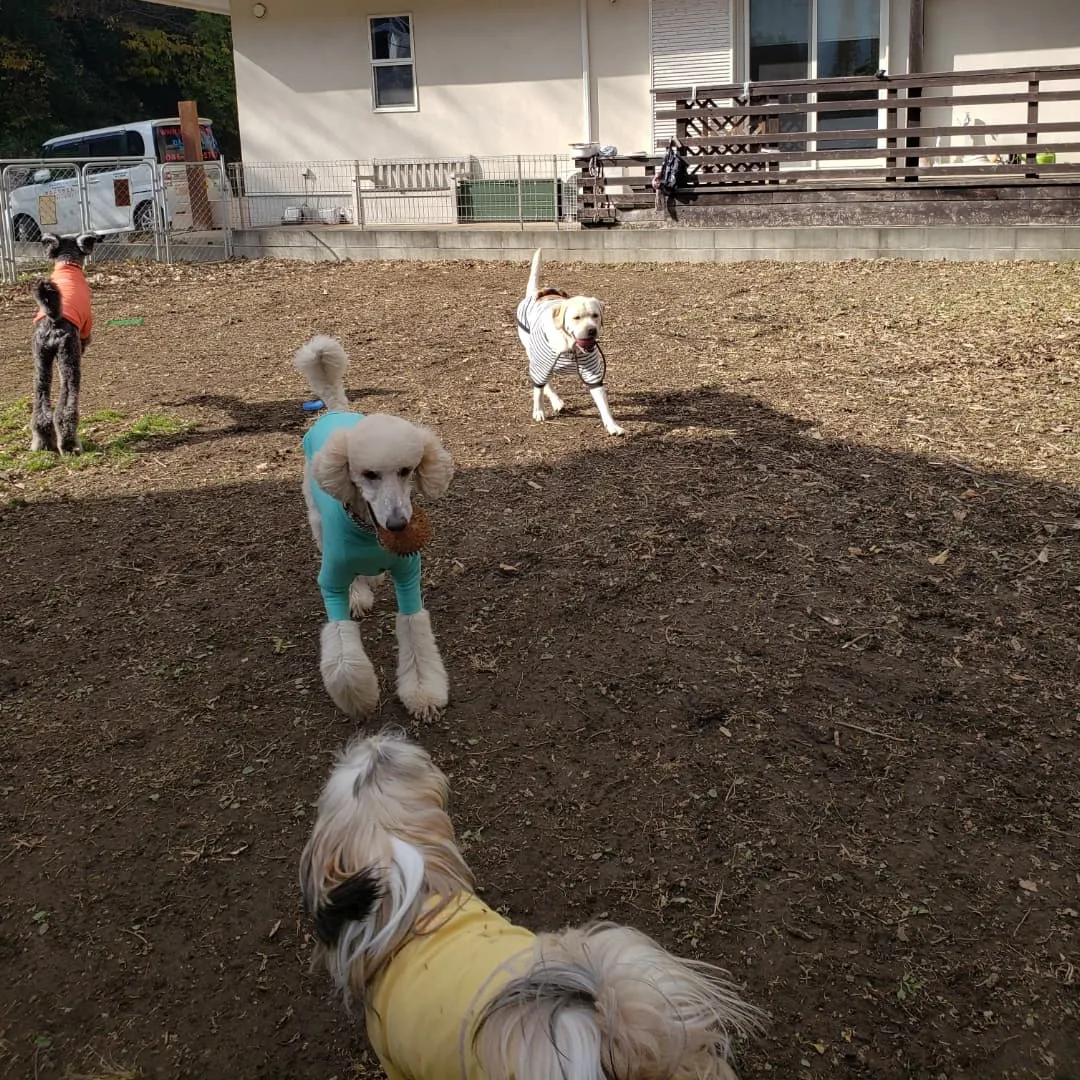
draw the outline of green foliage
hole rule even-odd
[[[201,114],[212,119],[224,155],[231,160],[240,157],[229,18],[132,0],[0,0],[0,156],[34,156],[45,139],[72,131],[175,114],[179,99],[196,99]]]

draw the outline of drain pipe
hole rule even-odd
[[[592,127],[590,51],[587,0],[579,0],[580,20],[580,39],[583,92],[583,124],[582,141],[588,143],[592,141]]]

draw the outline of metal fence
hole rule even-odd
[[[560,155],[517,155],[497,157],[459,157],[436,159],[353,160],[230,164],[229,174],[234,200],[233,227],[254,228],[299,225],[353,225],[361,228],[395,226],[493,223],[524,226],[544,222],[556,228],[577,227],[578,176],[573,157]]]
[[[39,240],[43,232],[98,234],[93,260],[218,261],[231,257],[234,229],[326,225],[365,228],[489,224],[520,228],[545,223],[554,228],[579,228],[579,172],[572,156],[554,154],[426,159],[358,160],[267,163],[158,163],[140,158],[77,160],[36,159],[0,162],[0,275],[6,282],[43,265]]]
[[[40,240],[43,233],[69,234],[92,231],[98,238],[93,260],[220,261],[231,256],[231,224],[230,189],[222,162],[160,164],[145,159],[41,160],[0,161],[0,277],[8,283],[17,280],[20,273],[38,268],[42,263]]]

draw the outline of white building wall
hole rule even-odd
[[[1054,65],[1080,65],[1080,3],[1070,0],[925,0],[924,43],[924,71],[960,71]],[[997,146],[1024,141],[1022,134],[985,137],[978,132],[981,125],[1026,121],[1026,103],[967,105],[923,110],[923,125],[968,125],[973,137],[954,136],[951,143],[962,150],[955,158],[993,154]],[[891,0],[894,62],[889,70],[899,73],[907,68],[909,0]],[[1053,102],[1039,104],[1041,121],[1077,121],[1077,134],[1057,133],[1052,137],[1058,141],[1080,141],[1080,102]],[[967,95],[1027,91],[1026,82],[978,87],[956,87],[954,93]],[[1076,84],[1047,83],[1043,89],[1074,89]],[[1079,155],[1067,154],[1058,159],[1064,161],[1077,160]],[[949,93],[948,88],[933,91],[938,97]]]
[[[731,6],[732,71],[737,80],[744,73],[744,0],[589,0],[592,131],[585,132],[578,0],[413,0],[399,7],[377,0],[271,0],[265,18],[256,19],[247,0],[231,0],[241,135],[246,162],[566,154],[570,143],[591,137],[628,153],[652,148],[652,12],[654,3],[707,17],[710,5]],[[925,0],[925,70],[953,70],[1080,62],[1080,0]],[[372,108],[367,15],[398,13],[412,15],[419,105],[416,112],[375,113]],[[889,0],[887,45],[889,73],[904,73],[908,59],[909,0]],[[1023,104],[924,111],[924,122],[961,123],[969,113],[973,127],[1021,116]],[[1080,114],[1073,103],[1044,104],[1045,119],[1067,119]],[[710,65],[715,63],[716,33],[707,41]]]
[[[412,0],[399,6],[353,0],[271,0],[265,18],[256,19],[248,2],[233,0],[232,17],[241,138],[246,162],[569,153],[569,143],[585,138],[578,0]],[[589,0],[593,137],[627,151],[646,149],[650,131],[648,0]],[[413,112],[375,113],[372,108],[367,15],[400,13],[412,15],[419,108]]]

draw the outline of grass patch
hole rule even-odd
[[[122,413],[114,409],[103,409],[84,417],[79,426],[79,434],[83,447],[83,454],[66,458],[49,451],[33,451],[29,449],[30,433],[30,402],[26,398],[0,404],[0,472],[33,474],[62,467],[71,470],[81,470],[102,465],[122,465],[131,463],[140,444],[158,438],[176,435],[194,429],[195,424],[164,413],[146,413],[131,421]]]

